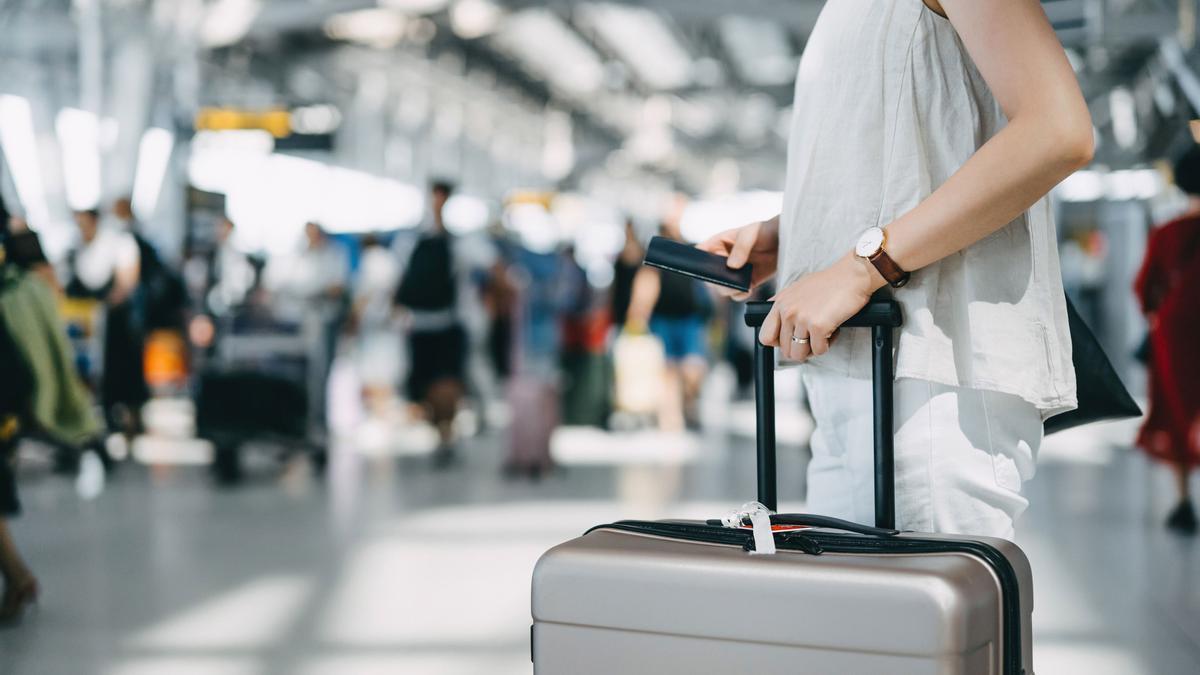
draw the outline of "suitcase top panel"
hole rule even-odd
[[[535,621],[809,647],[925,656],[966,653],[997,640],[1001,630],[1000,588],[992,571],[979,560],[960,554],[910,555],[855,555],[828,553],[817,556],[788,551],[771,556],[752,556],[737,547],[683,541],[610,530],[598,530],[553,548],[541,558],[534,573],[533,614]]]

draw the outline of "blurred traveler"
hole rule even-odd
[[[414,242],[404,242],[411,246],[410,250],[399,250],[403,261],[401,279],[394,299],[396,304],[408,310],[409,370],[406,390],[408,401],[422,405],[439,435],[439,445],[435,454],[435,465],[445,467],[456,459],[453,424],[464,392],[464,381],[468,344],[459,304],[470,285],[456,255],[457,239],[447,231],[443,218],[443,209],[454,190],[450,183],[438,181],[431,186],[431,218]]]
[[[38,600],[39,582],[20,555],[7,522],[20,513],[15,476],[16,447],[22,435],[33,433],[61,444],[77,447],[97,439],[100,429],[86,391],[76,375],[65,329],[58,315],[55,295],[48,286],[34,277],[28,266],[28,240],[19,238],[16,260],[8,258],[7,244],[13,240],[5,229],[0,229],[0,401],[0,572],[5,586],[0,601],[0,623],[19,619],[27,607]]]
[[[141,407],[150,397],[144,376],[143,361],[145,334],[145,321],[143,304],[137,292],[140,278],[140,253],[136,240],[130,233],[110,224],[101,225],[99,212],[95,210],[76,211],[75,217],[80,233],[79,245],[68,253],[66,293],[69,297],[95,300],[105,305],[103,360],[100,385],[100,395],[109,429],[130,436],[139,431]]]
[[[699,426],[697,406],[700,391],[707,369],[707,353],[705,327],[706,314],[711,308],[711,301],[703,285],[689,277],[677,274],[663,273],[656,268],[642,267],[635,278],[627,323],[639,328],[648,325],[650,332],[661,340],[667,361],[663,402],[659,415],[659,425],[665,430],[676,431]],[[669,222],[662,226],[660,235],[682,241],[677,223]]]
[[[7,227],[0,235],[5,239],[6,259],[9,263],[33,274],[57,292],[61,292],[61,286],[52,266],[43,252],[38,235],[30,229],[24,218],[14,215],[7,218],[7,223],[0,221],[0,227]]]
[[[635,277],[642,266],[645,252],[638,238],[633,220],[627,217],[624,225],[625,239],[624,244],[614,263],[614,273],[611,288],[611,319],[614,325],[619,328],[625,325],[632,295]]]
[[[392,300],[399,280],[400,267],[395,255],[383,243],[378,235],[369,235],[363,238],[358,273],[354,289],[353,315],[358,335],[358,373],[368,402],[382,404],[393,399],[394,392],[399,380],[401,347],[395,326]]]
[[[512,273],[517,296],[512,359],[513,371],[507,386],[507,398],[511,407],[510,446],[504,472],[511,476],[524,475],[537,480],[553,468],[550,452],[550,441],[554,428],[559,424],[559,361],[562,345],[561,316],[568,298],[565,292],[564,258],[558,253],[521,248],[517,251]]]
[[[1077,407],[1070,337],[1048,190],[1092,159],[1093,131],[1089,113],[1072,68],[1037,0],[868,0],[826,3],[805,48],[797,76],[783,208],[780,216],[718,234],[700,247],[728,257],[731,268],[752,263],[756,285],[779,273],[779,291],[759,338],[790,362],[813,362],[803,373],[816,422],[807,503],[812,511],[869,523],[874,513],[870,343],[856,330],[837,340],[837,328],[889,284],[907,319],[898,332],[895,393],[896,405],[896,526],[902,529],[1012,537],[1015,520],[1028,506],[1021,484],[1033,474],[1045,418]],[[889,91],[887,97],[863,98],[862,91]]]
[[[187,292],[181,276],[162,256],[155,245],[143,235],[140,224],[135,220],[130,197],[124,197],[114,200],[111,210],[112,223],[117,230],[126,232],[134,238],[139,252],[139,283],[143,297],[146,330],[181,329],[183,325],[183,315],[187,302]]]
[[[1135,284],[1135,289],[1150,327],[1149,350],[1150,410],[1136,442],[1152,458],[1169,463],[1177,480],[1179,502],[1166,520],[1167,528],[1193,536],[1197,531],[1197,513],[1190,497],[1189,476],[1200,460],[1200,347],[1200,296],[1196,293],[1200,285],[1200,147],[1193,146],[1175,165],[1175,182],[1188,196],[1188,208],[1184,214],[1151,232],[1143,264]]]
[[[501,254],[494,263],[486,278],[482,292],[483,304],[489,318],[487,341],[488,356],[498,380],[504,381],[511,375],[514,325],[514,316],[516,312],[517,292],[511,277],[511,265],[506,254]]]
[[[316,334],[320,341],[318,348],[310,357],[319,375],[309,389],[311,423],[323,429],[326,415],[326,384],[347,310],[350,264],[346,250],[339,244],[332,241],[326,231],[316,222],[308,222],[305,226],[305,247],[294,263],[287,289],[293,299],[301,302],[303,309],[303,320],[307,326],[310,334]]]
[[[563,291],[562,344],[560,356],[561,380],[561,421],[565,425],[607,427],[611,411],[611,368],[606,351],[610,323],[608,307],[598,297],[588,279],[586,271],[577,259],[574,246],[567,246],[560,252],[562,281],[557,284]]]
[[[203,305],[206,311],[214,316],[226,316],[247,302],[256,282],[256,270],[248,255],[237,248],[234,241],[235,225],[228,216],[222,216],[216,221],[216,245],[208,257]]]

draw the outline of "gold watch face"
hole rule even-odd
[[[861,236],[855,248],[856,255],[864,258],[868,258],[875,255],[882,247],[884,242],[884,231],[876,226],[865,231]]]

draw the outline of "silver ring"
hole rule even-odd
[[[808,337],[802,338],[796,336],[792,336],[792,342],[796,344],[808,344],[810,341]]]

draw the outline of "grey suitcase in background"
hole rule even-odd
[[[751,531],[724,527],[717,521],[624,521],[602,525],[543,554],[533,576],[531,652],[536,675],[795,673],[811,674],[1032,675],[1031,625],[1032,579],[1028,560],[1015,544],[1000,539],[895,532],[892,445],[892,331],[900,322],[899,307],[892,301],[874,301],[844,325],[873,330],[876,476],[876,528],[808,515],[772,515],[772,523],[806,525],[812,528],[775,534],[776,555],[750,555],[755,543]],[[755,367],[758,422],[758,501],[775,510],[773,353],[756,342]],[[771,303],[749,303],[745,321],[757,331]]]

